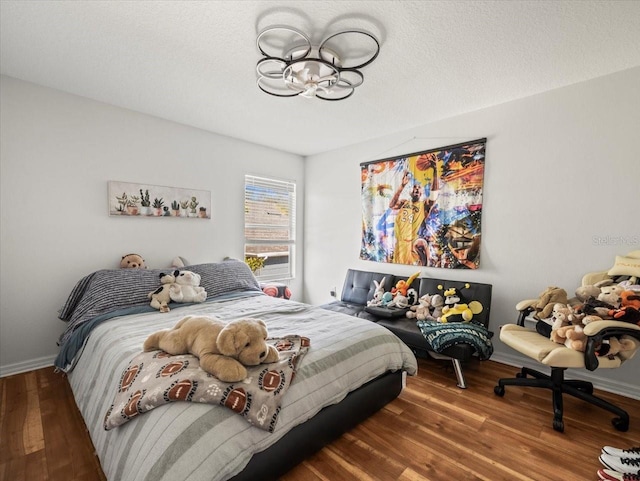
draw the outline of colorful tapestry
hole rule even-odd
[[[361,259],[372,261],[454,269],[478,269],[480,260],[481,220],[486,138],[465,143],[361,164],[361,189],[363,208]]]

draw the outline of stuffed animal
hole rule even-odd
[[[410,307],[410,310],[406,313],[406,317],[410,319],[427,320],[430,315],[430,311],[432,300],[432,295],[426,294],[419,298],[418,305],[414,305]]]
[[[161,286],[157,289],[149,293],[148,298],[152,300],[150,304],[154,309],[158,309],[160,312],[165,313],[170,311],[168,304],[171,300],[170,295],[170,287],[175,281],[176,276],[180,272],[176,270],[171,274],[160,273],[159,278],[160,278]]]
[[[583,303],[576,306],[576,312],[585,316],[582,321],[584,325],[594,321],[613,318],[609,315],[609,311],[615,307],[590,295]]]
[[[180,303],[197,302],[202,302],[207,299],[207,294],[204,288],[199,286],[201,278],[200,275],[190,271],[176,271],[175,278],[175,283],[170,285],[169,293],[172,301]]]
[[[128,254],[123,256],[122,257],[120,263],[120,268],[133,268],[146,269],[145,261],[140,255],[136,254]]]
[[[413,282],[418,276],[420,273],[419,271],[411,276],[406,280],[401,280],[397,281],[396,286],[390,290],[394,297],[399,293],[406,297],[407,295],[407,291],[410,287]]]
[[[585,352],[587,336],[585,335],[583,330],[584,326],[583,321],[585,315],[576,311],[572,306],[558,303],[554,306],[552,314],[552,324],[549,338],[556,343],[563,344],[568,347],[575,350]]]
[[[384,307],[386,307],[390,305],[390,304],[393,300],[393,294],[392,296],[391,292],[385,292],[382,297],[381,303],[380,305]]]
[[[633,278],[632,279],[623,281],[618,284],[621,287],[625,290],[629,290],[633,291],[638,294],[640,294],[640,284],[637,284],[637,279]]]
[[[613,337],[603,341],[596,351],[596,356],[606,356],[610,359],[614,359],[615,356],[619,354],[637,349],[638,345],[634,338],[627,336],[622,336],[620,339]]]
[[[467,303],[465,298],[457,288],[453,287],[444,290],[444,305],[442,309],[442,314],[438,319],[439,322],[468,322],[472,320],[473,316],[482,312],[483,308],[482,304],[475,300]],[[468,288],[471,286],[467,283],[464,288]],[[441,285],[438,289],[444,289]]]
[[[418,292],[414,288],[410,288],[407,290],[407,294],[408,304],[411,306],[417,305],[419,300],[418,296]]]
[[[611,310],[610,309],[609,314],[613,320],[632,323],[640,326],[640,310],[632,306],[626,306]]]
[[[615,307],[620,307],[620,295],[625,289],[619,285],[610,285],[608,286],[603,286],[600,293],[597,298],[599,300]]]
[[[178,256],[172,260],[171,267],[176,268],[182,268],[188,265],[189,265],[189,263],[184,257]]]
[[[531,307],[533,307],[535,311],[534,316],[537,319],[545,319],[550,317],[553,311],[555,304],[559,303],[564,304],[568,304],[567,292],[563,289],[555,286],[550,286],[541,293],[539,297]]]
[[[578,305],[585,302],[590,298],[596,298],[600,295],[602,291],[602,287],[610,285],[613,283],[613,280],[609,278],[598,282],[594,284],[584,285],[577,288],[575,292],[576,299],[570,299],[569,302],[574,305]]]
[[[473,301],[467,305],[468,304],[457,304],[452,307],[444,306],[442,310],[443,314],[438,320],[443,323],[450,322],[468,322],[472,320],[473,316],[482,312],[483,306],[477,301]]]
[[[574,350],[584,352],[586,347],[587,336],[584,333],[582,326],[578,325],[567,325],[552,331],[551,339],[557,343],[564,344],[565,346]]]
[[[557,335],[556,332],[560,329],[572,325],[571,318],[572,311],[567,305],[560,303],[556,303],[554,307],[550,318],[539,320],[536,325],[536,331],[548,337],[553,341],[562,344],[565,342],[566,338],[563,333]]]
[[[384,286],[386,278],[384,276],[379,283],[375,279],[373,280],[375,287],[374,295],[371,300],[367,302],[367,306],[380,306],[382,302],[382,298],[385,292],[384,290]]]
[[[431,298],[432,311],[430,316],[428,316],[428,320],[432,320],[437,321],[443,315],[442,311],[444,307],[444,297],[439,294],[434,294]]]
[[[551,317],[546,319],[541,319],[537,321],[535,328],[538,333],[559,343],[565,342],[561,340],[554,340],[553,335],[554,331],[560,328],[571,324],[568,318],[569,312],[566,311],[567,307],[565,304],[557,303],[554,306]]]
[[[387,303],[387,307],[389,307],[406,308],[410,306],[408,297],[400,292],[396,292],[396,293],[391,302]]]
[[[620,303],[621,307],[630,306],[640,310],[640,295],[633,290],[624,290],[620,295]]]
[[[146,339],[143,346],[144,351],[162,350],[172,355],[185,354],[189,353],[199,358],[201,368],[224,382],[240,382],[248,376],[245,366],[254,366],[264,363],[276,362],[280,357],[276,348],[265,342],[268,335],[265,323],[258,319],[241,319],[226,324],[217,318],[188,316],[179,321],[173,328],[155,332]]]

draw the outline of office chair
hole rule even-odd
[[[525,367],[512,378],[499,379],[494,391],[497,396],[505,396],[505,386],[515,386],[544,388],[552,390],[553,412],[553,428],[560,432],[564,432],[563,411],[563,393],[576,397],[615,414],[612,424],[619,431],[627,431],[629,427],[629,414],[616,405],[594,395],[592,383],[580,380],[566,380],[564,376],[566,369],[585,368],[589,370],[618,368],[625,362],[633,357],[640,347],[640,326],[629,322],[609,320],[598,320],[584,326],[584,332],[587,336],[585,352],[578,351],[557,343],[538,333],[535,329],[525,327],[525,319],[533,312],[533,308],[527,307],[520,311],[517,324],[508,324],[501,327],[499,339],[515,350],[551,369],[550,375]],[[604,341],[612,337],[634,341],[635,349],[623,351],[616,355],[597,355],[598,350]],[[600,272],[598,275],[588,274],[583,278],[583,282],[592,282],[594,278],[602,277]]]

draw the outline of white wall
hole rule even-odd
[[[340,292],[346,268],[355,268],[410,275],[416,268],[358,260],[361,236],[360,163],[483,137],[487,137],[482,226],[481,267],[476,271],[466,271],[423,268],[423,274],[430,277],[490,283],[494,286],[490,327],[496,334],[494,359],[517,363],[524,361],[497,340],[499,326],[516,320],[515,304],[520,300],[535,297],[549,285],[559,285],[572,294],[585,272],[609,269],[617,256],[640,248],[640,67],[620,73],[452,118],[307,159],[306,171],[305,238],[305,299],[316,304],[330,301],[329,292],[336,286]],[[640,398],[637,373],[640,360],[635,360],[617,370],[593,373],[598,386]]]
[[[1,106],[0,154],[1,232],[0,238],[1,292],[0,327],[0,374],[5,374],[50,365],[58,350],[55,342],[65,326],[56,314],[77,281],[94,270],[118,267],[121,255],[133,252],[143,255],[151,268],[169,267],[173,257],[180,255],[195,263],[220,261],[226,256],[241,258],[243,254],[244,174],[249,173],[296,181],[298,188],[298,241],[303,242],[304,163],[302,157],[211,133],[2,76],[0,80]],[[107,213],[107,180],[117,180],[207,190],[212,191],[212,220],[109,217]],[[298,278],[292,284],[293,295],[301,300],[303,263],[302,249],[298,249]]]

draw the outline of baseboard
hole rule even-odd
[[[46,367],[53,366],[56,356],[46,356],[22,362],[1,366],[0,367],[0,377],[4,377],[43,368]]]
[[[592,383],[596,389],[624,396],[630,398],[640,400],[640,386],[613,380],[609,380],[595,375],[591,372],[586,370],[581,370],[578,378]],[[541,364],[529,360],[515,355],[494,352],[490,360],[519,368],[526,367],[543,372],[546,372]],[[573,379],[568,369],[567,374],[567,379]]]

